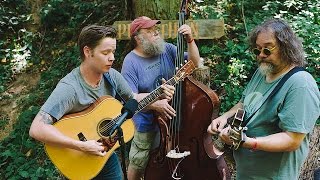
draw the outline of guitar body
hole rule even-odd
[[[102,137],[98,129],[100,123],[114,118],[121,113],[122,104],[117,100],[110,96],[105,96],[98,99],[95,103],[85,110],[81,112],[64,116],[56,123],[54,125],[58,130],[68,137],[79,140],[78,134],[81,133],[88,140],[98,140]],[[99,173],[112,153],[120,146],[118,141],[107,153],[104,157],[89,154],[84,152],[71,149],[58,147],[45,144],[45,149],[48,156],[55,166],[59,169],[61,173],[69,179],[91,179]],[[124,141],[127,142],[132,139],[134,132],[134,125],[132,120],[128,119],[120,126],[123,130]]]

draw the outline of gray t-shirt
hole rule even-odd
[[[99,98],[105,95],[113,95],[112,87],[110,85],[108,81],[106,81],[104,77],[97,88],[92,87],[86,83],[81,75],[79,66],[64,77],[59,82],[47,100],[41,108],[41,110],[49,114],[58,120],[64,115],[72,113],[79,112],[87,108]],[[127,100],[133,97],[132,91],[123,77],[119,72],[111,68],[109,71],[110,76],[114,83],[115,89],[125,100]]]
[[[319,90],[315,81],[309,73],[303,71],[296,73],[289,78],[279,91],[261,107],[247,124],[248,129],[246,133],[248,137],[261,137],[285,131],[301,133],[307,134],[301,145],[297,150],[290,152],[279,152],[251,151],[245,148],[240,148],[234,152],[237,169],[237,179],[246,180],[255,179],[293,180],[298,178],[300,169],[308,153],[309,139],[310,134],[320,113],[320,95]],[[276,80],[270,83],[265,81],[265,77],[258,70],[256,72],[244,91],[242,100],[246,114],[246,119],[254,110],[256,105],[266,96],[271,92],[283,76]]]

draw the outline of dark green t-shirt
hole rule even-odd
[[[257,180],[263,179],[286,180],[293,180],[298,179],[300,169],[308,153],[309,139],[309,133],[311,132],[320,113],[320,97],[319,90],[315,81],[311,75],[305,71],[301,71],[291,76],[279,91],[260,108],[252,118],[247,125],[248,129],[246,133],[248,137],[261,137],[285,131],[303,133],[307,135],[297,150],[290,152],[279,152],[251,151],[245,148],[240,148],[233,153],[236,161],[237,179],[246,180],[252,179]],[[266,82],[265,77],[257,70],[243,93],[242,100],[247,117],[253,112],[258,103],[262,101],[264,96],[268,96],[283,76],[270,83]]]

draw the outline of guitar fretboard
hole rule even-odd
[[[185,77],[190,74],[191,74],[195,67],[192,61],[190,59],[173,77],[164,83],[165,84],[174,86],[175,85]],[[138,107],[134,114],[138,113],[139,112],[144,109],[144,108],[158,99],[163,93],[163,89],[162,90],[161,85],[151,92],[138,103]],[[109,122],[101,127],[100,129],[99,127],[99,131],[104,133],[100,133],[109,135],[110,134],[109,132],[111,129],[119,119],[121,115],[121,114],[111,120],[107,120],[111,122]]]
[[[147,96],[144,98],[139,102],[137,110],[136,109],[135,114],[139,112],[147,106],[156,100],[162,95],[163,91],[161,87],[160,86],[158,87],[154,90]],[[172,85],[174,85],[179,81],[174,78],[176,77],[172,77],[172,78],[168,80],[165,84]]]

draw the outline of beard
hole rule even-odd
[[[138,36],[141,41],[142,49],[145,54],[149,56],[156,56],[164,52],[165,46],[165,41],[161,38],[159,38],[153,42],[150,41],[143,37],[142,33],[141,35],[138,35]]]
[[[259,72],[260,70],[261,74],[266,75],[271,74],[274,70],[274,65],[270,63],[266,62],[259,62]]]

